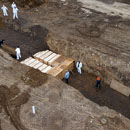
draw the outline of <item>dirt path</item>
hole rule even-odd
[[[100,90],[96,90],[95,86],[96,82],[96,76],[89,74],[85,72],[81,75],[78,74],[75,69],[74,73],[70,77],[70,82],[69,84],[80,91],[85,97],[98,104],[101,106],[106,106],[111,109],[113,109],[118,112],[122,114],[128,118],[130,119],[130,99],[124,96],[110,88],[110,87],[102,82],[101,83],[101,88]]]

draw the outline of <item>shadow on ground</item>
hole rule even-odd
[[[126,117],[130,119],[130,98],[126,97],[125,96],[110,88],[107,84],[103,83],[103,80],[101,83],[101,89],[99,90],[97,90],[95,86],[96,82],[96,76],[85,72],[81,75],[78,74],[76,70],[75,69],[73,74],[71,74],[69,84],[81,92],[85,97],[98,104],[101,106],[106,106],[111,109],[113,109],[118,112],[125,116]]]

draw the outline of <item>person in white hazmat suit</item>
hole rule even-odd
[[[4,5],[0,8],[3,10],[3,14],[4,16],[8,16],[7,10],[9,9]]]
[[[82,62],[79,61],[76,63],[76,67],[79,74],[82,74],[81,67],[82,69]]]
[[[21,51],[18,45],[16,49],[15,48],[16,54],[16,58],[18,61],[21,57]]]
[[[13,9],[17,7],[15,3],[13,2],[11,6],[12,8]]]
[[[13,19],[17,18],[18,20],[18,9],[19,8],[15,7],[13,9]]]
[[[13,2],[11,6],[13,10],[14,13],[14,9],[17,8],[16,4]]]

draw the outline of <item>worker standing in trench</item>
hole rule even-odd
[[[3,43],[4,43],[5,40],[0,40],[0,48],[1,48]]]
[[[13,9],[13,19],[16,19],[14,18],[18,19],[18,9],[19,8],[15,7]]]
[[[67,69],[64,77],[66,81],[67,85],[69,82],[69,78],[70,74],[68,70]]]
[[[101,80],[99,76],[97,78],[96,84],[96,88],[100,89],[101,87],[101,83],[100,85],[101,81]]]
[[[81,67],[82,69],[82,62],[79,61],[76,63],[76,67],[79,74],[82,74]]]
[[[18,45],[16,49],[15,48],[16,54],[16,58],[18,61],[21,57],[21,51]]]

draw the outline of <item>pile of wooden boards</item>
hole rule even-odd
[[[57,77],[61,79],[64,78],[65,72],[67,70],[71,71],[74,67],[74,60],[70,58],[68,58],[52,52],[53,51],[45,50],[47,51],[42,51],[37,53],[33,55],[33,58],[31,57],[28,58],[21,62],[21,63],[34,68],[37,69],[39,69],[41,72],[49,74],[55,77]]]

